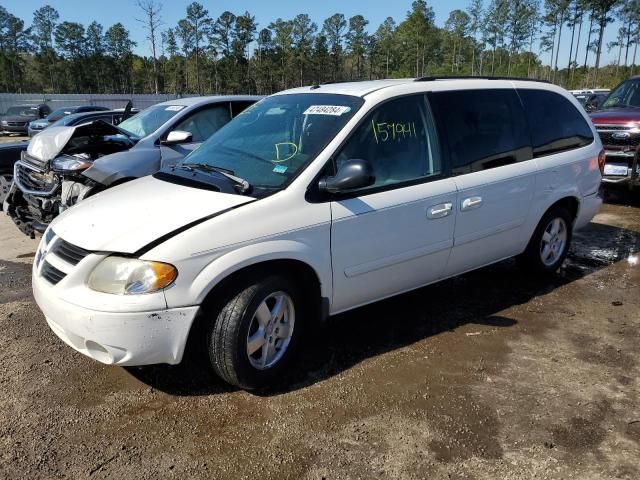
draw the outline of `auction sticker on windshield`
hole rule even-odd
[[[165,108],[166,111],[179,111],[184,108],[184,106],[178,105],[173,105]]]
[[[340,116],[345,113],[349,112],[352,108],[344,106],[318,105],[311,105],[304,113],[304,115],[309,115],[313,114],[318,115],[327,115]]]

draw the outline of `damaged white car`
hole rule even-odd
[[[61,212],[87,197],[130,180],[155,173],[162,168],[174,165],[237,115],[261,98],[253,96],[213,96],[177,99],[152,106],[115,126],[100,120],[72,127],[50,127],[33,138],[28,148],[14,167],[14,183],[5,200],[4,209],[21,231],[33,238],[36,232],[44,232],[51,221]]]

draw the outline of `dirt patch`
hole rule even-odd
[[[639,479],[640,435],[639,375],[640,335],[639,301],[640,266],[629,260],[640,251],[640,214],[635,207],[609,205],[585,231],[576,235],[574,247],[561,273],[545,281],[524,276],[513,261],[508,261],[331,319],[307,346],[283,386],[253,394],[229,388],[191,357],[183,365],[124,369],[103,366],[71,350],[51,332],[31,297],[29,255],[37,242],[25,242],[0,219],[0,238],[4,249],[0,263],[0,429],[0,478],[123,478],[142,479],[175,478],[356,479],[360,478],[419,479],[572,479]]]

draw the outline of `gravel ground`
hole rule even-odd
[[[19,142],[29,140],[29,136],[8,135],[1,135],[0,138],[0,144],[4,143],[8,143]]]
[[[283,389],[252,394],[228,388],[191,359],[181,366],[128,369],[103,366],[66,347],[48,328],[30,293],[30,264],[37,243],[22,236],[2,214],[0,220],[0,478],[120,478],[141,479],[180,478],[345,479],[349,478],[484,479],[640,479],[640,313],[640,263],[640,209],[622,200],[605,206],[589,227],[576,236],[572,252],[560,273],[546,283],[525,277],[511,260],[334,318],[303,354]]]

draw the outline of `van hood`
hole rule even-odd
[[[131,254],[136,252],[161,237],[204,218],[254,200],[252,197],[218,192],[175,184],[147,176],[107,190],[81,202],[58,217],[50,224],[54,232],[66,241],[87,250],[126,253]]]

